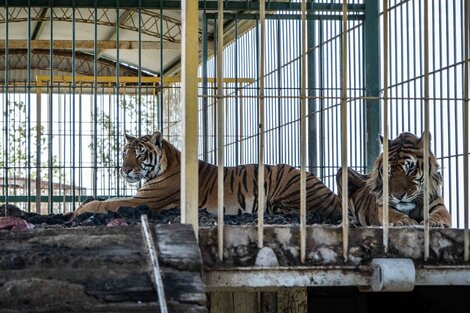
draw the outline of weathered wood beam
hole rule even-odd
[[[86,312],[158,312],[157,295],[150,277],[150,264],[139,225],[128,227],[109,227],[58,229],[41,229],[29,231],[0,231],[0,307],[7,312],[43,312],[48,311],[61,312],[65,311]],[[163,253],[162,266],[162,276],[169,309],[173,312],[206,312],[205,298],[201,276],[201,256],[190,251],[199,250],[190,225],[157,225],[156,245],[163,251],[171,243],[171,252]],[[181,251],[188,252],[186,258],[178,253]],[[177,257],[169,257],[173,252]]]

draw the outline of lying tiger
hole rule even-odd
[[[180,180],[181,154],[179,150],[162,137],[161,133],[156,132],[151,135],[147,135],[137,138],[126,135],[127,142],[123,148],[123,164],[121,168],[121,175],[130,183],[135,183],[141,180],[145,182],[141,188],[134,197],[126,198],[116,198],[105,201],[92,201],[78,208],[74,213],[116,211],[120,206],[134,207],[143,204],[158,212],[165,209],[180,207]],[[258,166],[254,164],[231,167],[225,167],[224,172],[224,209],[226,214],[254,213],[258,210],[257,191]],[[292,166],[282,164],[273,166],[265,165],[265,188],[266,200],[265,209],[269,213],[300,208],[300,171]],[[338,196],[325,186],[320,179],[311,173],[307,173],[307,210],[326,222],[336,223],[341,217],[341,209]],[[206,208],[209,212],[216,213],[217,209],[217,167],[209,163],[199,160],[199,208]]]
[[[401,133],[395,140],[389,140],[389,223],[393,226],[400,226],[424,223],[423,209],[424,175],[423,171],[424,135],[420,138],[410,133]],[[377,159],[371,173],[367,175],[361,174],[348,167],[349,218],[352,223],[364,226],[383,224],[382,183],[383,153]],[[429,223],[431,227],[451,227],[451,216],[446,208],[440,195],[440,187],[442,180],[437,161],[431,151],[429,155],[430,172],[430,188]],[[342,170],[337,173],[336,179],[340,195],[342,188]],[[384,138],[380,137],[382,144]]]

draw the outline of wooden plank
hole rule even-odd
[[[142,237],[140,225],[123,227],[101,227],[42,229],[21,232],[9,231],[0,231],[0,306],[6,312],[39,312],[52,311],[61,312],[68,311],[91,312],[159,312],[156,292],[149,273],[149,261]],[[207,312],[206,301],[201,274],[201,263],[200,254],[193,253],[198,259],[190,263],[186,254],[186,267],[195,271],[182,270],[172,263],[167,261],[162,273],[170,312]],[[174,238],[173,247],[176,254],[180,253],[179,244],[189,247],[193,243],[192,251],[199,250],[194,233],[190,233],[184,226],[173,224],[162,227],[170,236],[160,237],[164,239]],[[178,256],[172,259],[168,250],[168,260],[179,260]]]
[[[200,272],[202,269],[201,255],[192,226],[189,224],[160,224],[155,226],[156,244],[159,256],[159,261],[161,262],[161,266],[166,266],[183,271]]]
[[[278,293],[278,312],[289,313],[307,313],[307,288],[281,288]]]
[[[258,298],[259,293],[257,292],[237,292],[233,293],[233,299],[234,313],[254,313],[259,312],[259,296]]]
[[[166,294],[173,300],[184,303],[194,303],[202,305],[205,305],[206,301],[206,295],[202,291],[204,288],[201,276],[196,273],[174,271],[176,272],[163,272],[163,280]]]
[[[58,229],[40,229],[22,232],[2,231],[0,235],[0,245],[2,249],[0,257],[0,306],[3,310],[12,311],[27,310],[31,312],[52,311],[75,311],[92,312],[95,306],[101,307],[103,312],[110,309],[104,309],[113,304],[119,304],[125,307],[131,302],[142,304],[131,311],[139,312],[138,307],[142,308],[144,312],[156,307],[156,295],[151,281],[148,275],[146,256],[142,248],[140,227],[121,227],[117,228],[101,227],[91,228]]]
[[[211,298],[210,312],[215,313],[219,312],[230,313],[254,313],[259,312],[258,292],[214,292],[210,294]]]
[[[260,292],[260,313],[277,313],[278,311],[278,293],[276,292]]]
[[[230,313],[234,313],[233,302],[233,294],[229,292],[212,292],[210,295],[210,312],[213,313],[219,312]]]

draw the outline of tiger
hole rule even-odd
[[[389,225],[394,226],[402,226],[424,224],[423,196],[424,192],[424,180],[423,161],[425,133],[419,138],[410,132],[403,132],[397,138],[388,141],[389,147]],[[348,190],[349,206],[348,217],[353,225],[366,226],[383,226],[383,184],[382,180],[383,160],[383,153],[380,153],[370,174],[362,174],[348,167]],[[442,183],[442,178],[437,160],[430,150],[429,157],[429,178],[430,182],[429,209],[429,226],[434,227],[451,227],[451,216],[440,195],[440,187]],[[337,172],[336,179],[339,197],[342,195],[342,168]],[[379,135],[381,144],[383,145],[383,137]],[[428,131],[429,142],[431,137]]]
[[[126,143],[122,150],[123,162],[119,172],[128,183],[144,182],[141,187],[133,197],[125,198],[113,198],[103,201],[91,201],[81,206],[75,211],[76,215],[87,212],[98,213],[105,213],[109,211],[116,211],[120,207],[136,207],[140,205],[146,205],[157,213],[163,210],[180,207],[180,188],[181,152],[167,140],[163,138],[161,133],[157,131],[150,135],[146,135],[136,138],[130,135],[125,135]],[[287,164],[264,165],[264,171],[265,213],[275,213],[296,210],[300,209],[300,170]],[[224,213],[233,215],[258,212],[258,164],[248,164],[224,168]],[[325,185],[314,173],[306,172],[306,195],[307,211],[323,222],[334,224],[341,220],[341,208],[338,196]],[[218,170],[217,166],[198,159],[199,187],[199,207],[217,215],[218,186],[217,182]]]

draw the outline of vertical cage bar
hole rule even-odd
[[[264,224],[265,197],[264,186],[264,161],[265,157],[264,153],[265,143],[265,111],[264,113],[265,105],[264,93],[265,83],[264,73],[265,51],[265,0],[259,0],[260,18],[260,38],[259,43],[260,47],[259,54],[259,142],[258,175],[258,247],[263,248]]]
[[[217,173],[218,199],[217,217],[218,223],[218,246],[219,260],[223,261],[223,251],[224,207],[224,135],[224,109],[223,86],[223,45],[224,41],[223,36],[223,0],[218,0],[217,29],[217,60],[216,64],[217,68],[217,107],[217,167],[218,175]]]
[[[163,110],[164,96],[163,98],[164,87],[163,83],[164,77],[163,53],[163,0],[160,0],[160,17],[159,21],[160,31],[160,80],[159,89],[160,95],[159,93],[160,101],[159,111],[160,117],[160,132],[163,136],[164,126],[164,122],[163,124],[164,117]],[[169,98],[170,91],[169,87],[167,97]],[[169,118],[167,121],[168,129],[169,127]]]
[[[138,90],[137,94],[138,98],[138,132],[139,136],[142,136],[142,26],[141,28],[142,23],[141,0],[138,0],[138,26],[139,24],[138,31]],[[140,188],[140,181],[139,186]]]
[[[97,81],[97,62],[98,52],[97,33],[98,29],[97,22],[97,0],[94,0],[94,45],[93,68],[93,130],[93,197],[97,197],[98,171],[98,120],[98,107],[97,94],[98,90]]]
[[[383,244],[385,253],[389,252],[388,251],[389,227],[389,174],[388,166],[389,168],[388,151],[389,142],[388,115],[388,63],[388,0],[383,0],[383,45],[384,49],[383,54],[384,71],[383,76],[384,85],[383,102],[383,166],[382,170],[383,188],[382,213],[383,235]]]
[[[282,95],[282,77],[283,73],[282,68],[282,61],[281,59],[283,55],[281,48],[282,36],[281,27],[281,21],[279,16],[277,16],[277,37],[276,39],[277,43],[276,47],[277,53],[277,65],[276,63],[277,69],[277,110],[278,128],[277,132],[278,140],[278,162],[282,162],[283,158],[283,144],[282,140],[283,140],[282,118],[283,114],[282,113],[282,104],[283,102],[281,97]]]
[[[203,150],[202,148],[203,160],[208,163],[208,138],[209,140],[208,131],[208,87],[207,66],[208,50],[208,38],[207,34],[208,30],[207,26],[207,16],[205,10],[204,11],[202,21],[202,102],[202,142]]]
[[[305,263],[306,245],[306,161],[307,153],[306,155],[307,143],[306,116],[307,108],[306,110],[307,103],[306,99],[307,93],[306,86],[307,88],[307,34],[306,11],[306,0],[302,0],[301,5],[301,51],[301,92],[300,125],[301,131],[300,135],[301,143],[300,148],[301,152],[300,167],[300,242],[300,255],[301,263]]]
[[[238,141],[238,137],[240,130],[240,126],[243,122],[241,118],[240,118],[238,114],[239,110],[239,84],[238,77],[239,77],[238,66],[238,15],[236,15],[234,21],[234,36],[235,40],[234,45],[235,45],[234,54],[234,69],[235,81],[234,85],[235,93],[235,100],[234,98],[235,106],[234,114],[235,122],[235,132],[234,136],[235,150],[235,164],[237,167],[240,163],[240,147],[241,145],[239,139]]]
[[[365,90],[367,98],[365,101],[366,137],[366,161],[368,173],[371,171],[380,152],[377,136],[380,134],[381,129],[380,116],[381,118],[379,97],[380,83],[380,74],[379,23],[379,0],[373,0],[371,1],[365,1],[365,17],[363,31],[363,44],[365,64],[364,69]],[[375,99],[369,97],[376,97]]]
[[[183,141],[181,179],[181,219],[182,223],[191,223],[198,239],[198,189],[193,186],[199,186],[198,179],[198,104],[198,83],[197,78],[198,56],[198,1],[184,0],[182,3],[182,51],[182,102],[184,107],[183,112]]]
[[[457,18],[453,18],[453,46],[451,50],[453,51],[453,59],[455,63],[458,57],[458,53],[457,28],[458,30],[457,22]],[[458,226],[460,226],[460,217],[461,219],[460,213],[461,203],[457,200],[457,208],[450,208],[455,210],[457,216],[456,221]],[[454,123],[455,142],[459,142],[460,138],[459,139],[460,134],[459,127],[458,123]],[[455,105],[454,110],[454,120],[457,121],[459,120],[459,111]],[[456,1],[454,0],[453,5],[453,10],[452,15],[456,17],[457,16]],[[453,74],[454,74],[452,78],[456,81],[458,80],[458,71],[454,69]],[[457,84],[454,84],[454,97],[457,97],[458,92],[459,92]],[[456,192],[456,199],[461,199],[460,198],[460,188],[455,188]],[[455,167],[455,171],[459,173],[460,169],[459,163],[457,160]],[[459,145],[456,145],[455,150],[455,155],[459,155],[460,150]],[[458,185],[458,181],[456,181],[456,185]]]
[[[317,143],[322,135],[323,137],[321,124],[317,122],[321,119],[317,118],[320,113],[317,106],[316,92],[315,88],[316,84],[316,71],[319,70],[316,66],[315,35],[315,21],[310,18],[307,22],[307,56],[308,60],[307,65],[307,74],[308,78],[307,81],[308,85],[307,89],[308,103],[308,160],[309,171],[320,177],[320,167],[324,166],[319,162],[319,146]],[[322,150],[321,146],[320,150]]]
[[[42,81],[38,80],[37,82],[36,101],[36,114],[37,118],[36,125],[36,136],[37,140],[36,147],[36,195],[35,199],[36,205],[36,213],[41,215],[41,108],[42,86]]]
[[[464,34],[465,37],[464,42],[465,47],[464,50],[464,261],[469,261],[470,257],[469,236],[469,199],[468,190],[469,184],[468,154],[469,153],[468,146],[468,139],[469,133],[468,128],[469,83],[469,48],[470,44],[469,31],[470,26],[469,19],[470,9],[469,0],[465,0],[464,13],[464,23],[465,27]]]
[[[324,83],[325,85],[324,72],[323,61],[325,54],[325,44],[323,41],[324,26],[322,21],[319,21],[319,69],[318,67],[319,75],[319,87],[320,89],[318,94],[320,98],[319,101],[319,109],[318,107],[319,114],[320,134],[319,143],[320,151],[319,162],[320,166],[319,175],[322,181],[325,181],[325,155],[326,150],[325,139],[326,135],[325,128],[325,101],[324,97],[325,93]]]
[[[33,154],[31,148],[31,112],[31,40],[28,40],[27,47],[27,121],[27,137],[28,135],[27,144],[27,155],[29,156],[27,162],[27,176],[26,174],[27,182],[27,204],[28,212],[31,212],[31,158]],[[30,0],[28,0],[28,10],[27,33],[27,37],[31,38],[31,6]]]
[[[49,214],[53,213],[53,150],[53,115],[54,75],[54,65],[53,34],[53,1],[50,1],[50,47],[49,45],[50,53],[50,66],[49,89],[48,94],[49,98],[48,105],[48,121],[49,125],[48,130],[48,210]]]
[[[117,95],[116,98],[116,132],[117,136],[116,141],[116,160],[119,160],[121,152],[120,144],[122,136],[121,132],[120,123],[121,125],[120,117],[121,113],[120,106],[121,89],[120,76],[120,28],[121,20],[119,4],[119,0],[116,0],[116,31],[115,29],[116,37],[116,78],[115,87]],[[117,177],[116,186],[116,190],[117,196],[120,196],[121,188],[121,176],[118,172]],[[127,131],[124,124],[123,126],[123,132]]]
[[[80,88],[79,87],[78,102],[78,133],[81,134],[83,133],[83,127],[82,106],[83,108],[82,99],[82,92],[83,86],[80,82],[79,84]],[[78,184],[79,186],[83,186],[83,149],[79,149],[78,154],[79,173],[78,180]],[[81,147],[83,146],[83,136],[80,135],[78,138],[78,146]]]
[[[72,157],[72,175],[71,179],[72,179],[71,183],[72,189],[72,208],[75,208],[76,196],[75,190],[76,180],[76,172],[75,167],[76,159],[75,150],[76,144],[75,139],[76,141],[75,135],[76,137],[75,129],[76,131],[75,122],[75,103],[76,81],[76,36],[76,7],[75,0],[73,0],[72,9],[72,87],[71,92],[72,90],[72,104],[71,109],[73,113],[72,136],[72,147],[71,151]]]
[[[5,0],[5,51],[4,56],[5,60],[4,81],[5,105],[5,109],[4,116],[5,120],[4,137],[4,143],[9,143],[9,127],[8,123],[9,119],[9,91],[8,87],[9,79],[9,44],[8,46],[9,38],[9,15],[8,0]],[[3,183],[4,189],[3,193],[5,196],[5,207],[8,207],[9,201],[9,150],[8,145],[4,147],[4,179]],[[9,210],[5,209],[5,216],[8,216],[8,211]]]
[[[342,84],[341,89],[342,94],[341,97],[341,134],[342,132],[341,146],[342,182],[342,229],[343,251],[343,257],[346,262],[348,259],[348,202],[348,158],[347,152],[348,146],[348,131],[347,110],[348,112],[347,103],[347,56],[348,52],[347,45],[347,22],[348,24],[347,15],[347,0],[343,0],[342,11],[342,45],[341,43],[342,51],[341,73],[342,77],[341,80]]]
[[[429,160],[430,140],[429,133],[429,55],[428,51],[429,45],[429,28],[428,21],[429,17],[428,10],[428,1],[424,1],[424,25],[423,29],[424,43],[424,139],[424,144],[423,148],[424,150],[423,156],[424,160],[423,164],[424,178],[423,212],[424,216],[424,261],[428,260],[429,256],[429,218],[430,186],[429,169],[430,165]]]

